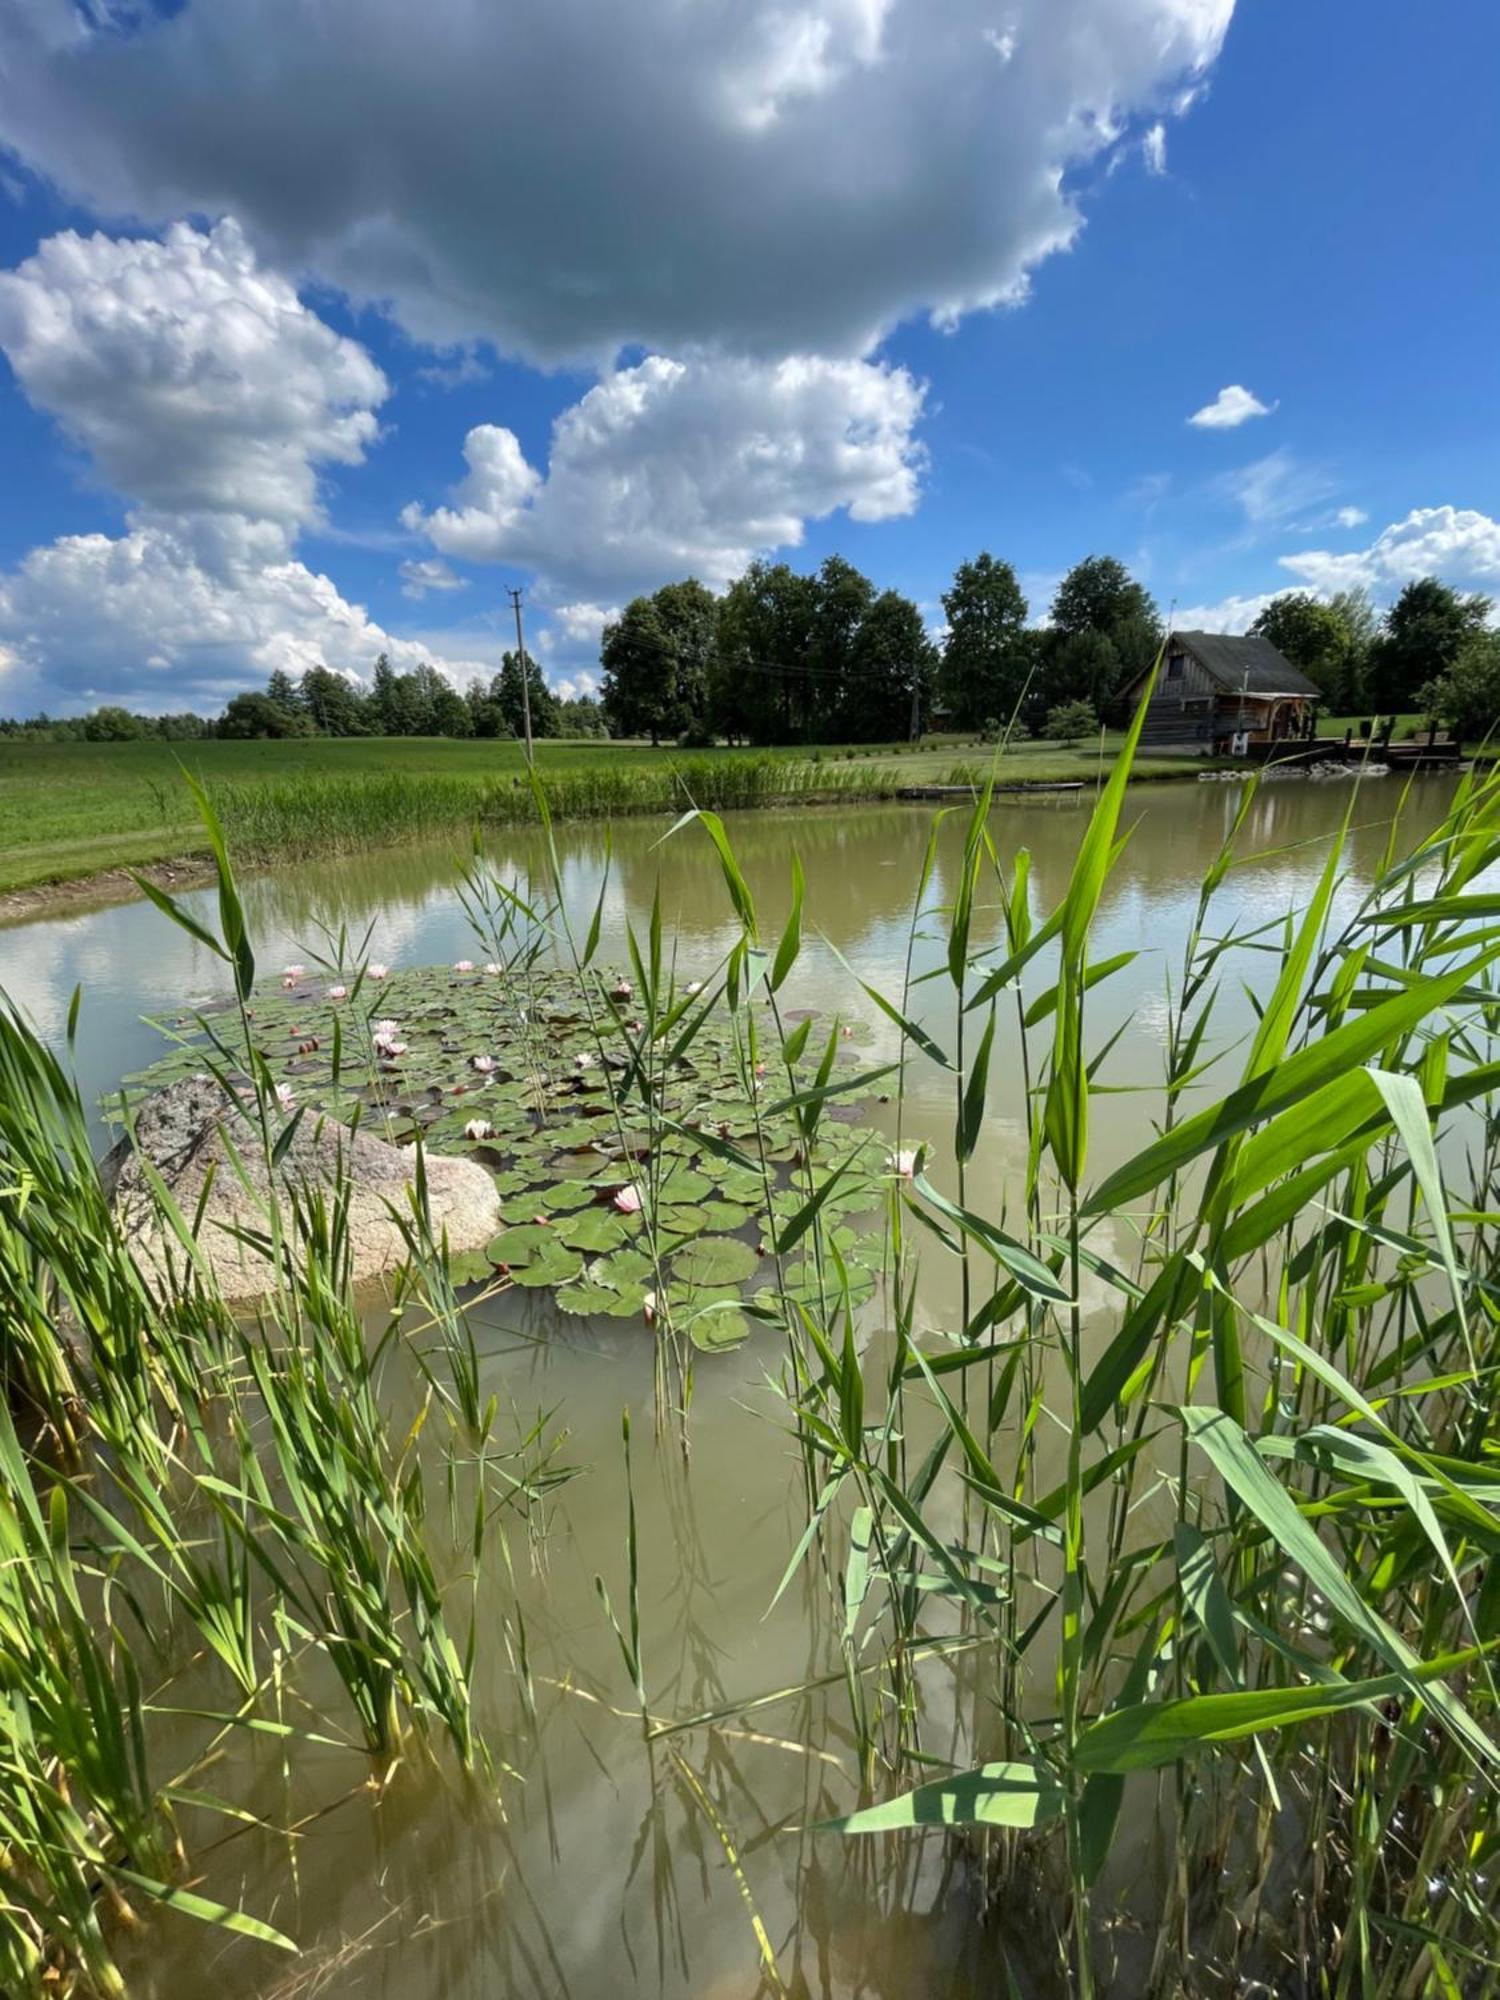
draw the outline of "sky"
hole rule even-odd
[[[507,586],[524,586],[528,642],[562,692],[594,687],[601,624],[636,592],[691,574],[718,590],[758,554],[810,569],[834,550],[918,601],[935,630],[954,566],[985,548],[1013,563],[1039,622],[1063,571],[1090,552],[1121,556],[1181,626],[1240,631],[1278,590],[1366,587],[1379,605],[1424,572],[1500,596],[1500,123],[1500,8],[1473,0],[787,0],[215,0],[7,0],[0,12],[0,713],[80,712],[101,703],[210,712],[273,670],[434,662],[462,686],[514,642]]]

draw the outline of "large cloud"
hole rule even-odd
[[[1134,115],[1153,116],[1217,55],[1235,0],[661,0],[514,0],[479,6],[465,0],[193,0],[169,11],[82,8],[70,0],[12,0],[0,18],[0,128],[21,156],[100,212],[166,223],[186,213],[239,214],[279,268],[308,270],[393,309],[418,337],[453,344],[484,337],[532,359],[609,357],[626,342],[673,354],[709,343],[760,354],[865,352],[885,327],[922,310],[944,319],[1018,297],[1034,264],[1073,239],[1080,221],[1068,174],[1117,145]]]
[[[177,225],[160,241],[60,234],[0,280],[0,342],[26,395],[90,455],[100,476],[133,502],[127,534],[70,536],[31,551],[0,583],[0,711],[85,707],[106,698],[153,709],[210,708],[279,667],[295,673],[317,663],[362,676],[382,649],[401,665],[415,664],[423,650],[389,634],[292,553],[297,530],[320,521],[318,466],[359,461],[376,432],[375,406],[386,396],[385,378],[359,345],[337,334],[302,303],[286,280],[263,270],[232,223],[205,233]],[[434,663],[460,679],[469,662],[439,657]]]
[[[414,505],[403,518],[446,554],[472,560],[505,560],[539,570],[557,596],[601,600],[690,572],[717,586],[739,572],[757,551],[799,544],[806,522],[845,507],[856,520],[873,521],[909,514],[917,504],[923,455],[914,435],[925,391],[906,370],[862,361],[797,357],[771,363],[700,356],[684,361],[657,356],[608,376],[556,421],[546,478],[527,462],[512,431],[489,424],[470,431],[464,449],[468,470],[449,505],[427,515]]]
[[[1455,586],[1500,591],[1500,523],[1480,512],[1446,505],[1412,510],[1402,521],[1387,526],[1367,548],[1346,553],[1318,550],[1280,558],[1281,566],[1319,591],[1330,594],[1346,588],[1366,588],[1379,597],[1391,596],[1410,579],[1434,573]]]
[[[155,523],[135,526],[123,536],[73,535],[32,551],[14,572],[0,577],[0,713],[25,713],[39,706],[73,710],[108,700],[151,711],[210,710],[280,667],[295,675],[318,663],[363,679],[382,650],[403,670],[427,658],[459,682],[490,670],[475,662],[448,659],[386,632],[358,605],[347,601],[329,578],[282,554],[277,539],[251,525],[205,549],[186,528]]]
[[[317,464],[358,462],[378,432],[374,410],[389,392],[383,373],[356,342],[339,335],[304,305],[286,279],[260,268],[237,225],[225,221],[206,234],[179,223],[161,241],[66,233],[49,238],[18,268],[0,273],[0,342],[29,401],[56,417],[111,487],[160,513],[228,512],[294,528],[317,519]]]

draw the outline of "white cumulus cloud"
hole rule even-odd
[[[1254,418],[1269,415],[1276,405],[1267,405],[1240,384],[1230,384],[1223,388],[1215,399],[1192,414],[1186,421],[1193,426],[1208,429],[1232,429]]]
[[[795,356],[775,363],[701,355],[684,360],[655,356],[609,375],[555,421],[546,476],[528,463],[512,431],[492,424],[471,429],[463,449],[468,469],[448,504],[427,512],[414,503],[402,517],[445,554],[472,560],[502,560],[535,569],[548,580],[550,594],[577,611],[689,572],[713,586],[727,582],[759,551],[798,545],[807,522],[845,508],[856,521],[876,521],[909,514],[918,502],[923,453],[915,434],[925,389],[905,369],[862,361]]]
[[[225,222],[206,232],[178,225],[157,240],[63,233],[0,278],[0,341],[24,393],[91,457],[98,474],[132,503],[126,533],[72,535],[33,550],[0,579],[0,706],[10,712],[120,700],[151,709],[211,708],[280,667],[295,674],[316,663],[362,677],[382,649],[404,666],[430,654],[386,631],[293,553],[298,530],[321,522],[319,466],[357,463],[374,439],[387,381],[362,347],[325,325],[284,279],[261,268],[239,229]],[[452,575],[436,557],[423,566],[429,589]],[[433,663],[462,680],[470,663],[437,656]]]
[[[297,675],[314,664],[365,679],[381,650],[404,670],[427,658],[461,682],[483,669],[476,663],[442,658],[384,631],[360,606],[345,599],[330,579],[285,556],[266,561],[252,534],[238,554],[221,547],[208,559],[192,537],[167,524],[134,525],[124,536],[77,535],[35,549],[10,574],[0,575],[0,637],[11,653],[9,672],[0,672],[0,709],[21,713],[41,705],[74,709],[114,700],[153,711],[218,708],[235,691],[260,684],[277,667]]]
[[[1366,548],[1346,553],[1318,550],[1280,557],[1281,566],[1325,595],[1349,588],[1366,588],[1379,597],[1393,596],[1408,580],[1433,573],[1456,587],[1500,591],[1500,522],[1478,511],[1445,506],[1413,509],[1404,519],[1386,527]]]
[[[31,404],[55,417],[111,487],[159,513],[229,512],[294,528],[318,520],[317,465],[358,463],[378,433],[376,409],[389,392],[385,377],[359,344],[336,333],[303,304],[287,280],[261,268],[237,225],[227,221],[204,233],[180,223],[159,240],[64,233],[49,238],[18,267],[0,273],[0,344]]]
[[[277,269],[312,272],[394,312],[417,337],[456,348],[480,338],[532,359],[598,361],[628,344],[673,355],[709,343],[752,354],[863,353],[893,323],[925,311],[944,321],[1022,296],[1030,270],[1078,233],[1077,170],[1103,157],[1132,122],[1177,115],[1217,56],[1235,4],[1228,0],[897,0],[515,0],[476,8],[472,0],[197,0],[169,9],[80,7],[71,0],[13,0],[0,14],[0,129],[18,155],[99,213],[167,223],[185,214],[237,214]]]
[[[403,595],[414,600],[421,600],[429,591],[446,592],[467,588],[467,580],[458,576],[441,557],[428,558],[415,558],[404,561],[400,567]]]

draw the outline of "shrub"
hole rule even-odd
[[[1048,711],[1041,733],[1047,740],[1070,746],[1096,732],[1098,725],[1092,706],[1086,701],[1076,700],[1058,704]]]

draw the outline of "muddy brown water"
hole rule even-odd
[[[662,1743],[648,1751],[595,1575],[622,1601],[625,1570],[621,1406],[635,1412],[644,1650],[650,1708],[661,1718],[721,1709],[835,1673],[840,1653],[826,1585],[809,1572],[767,1612],[804,1517],[784,1411],[769,1386],[780,1339],[763,1329],[735,1353],[699,1361],[688,1458],[651,1440],[651,1343],[634,1323],[564,1320],[531,1292],[491,1301],[476,1314],[486,1377],[524,1427],[553,1411],[561,1461],[580,1469],[511,1540],[536,1692],[534,1720],[519,1702],[501,1620],[514,1608],[497,1566],[478,1592],[481,1718],[509,1771],[471,1785],[416,1759],[376,1794],[360,1754],[315,1743],[235,1739],[201,1784],[296,1838],[188,1811],[183,1823],[207,1893],[275,1922],[304,1948],[295,1962],[181,1919],[154,1920],[126,1954],[133,1992],[154,1999],[211,1992],[226,2000],[359,1995],[404,2000],[639,1994],[732,2000],[766,1991],[744,1894],[753,1896],[789,1991],[825,1996],[979,1995],[1004,1990],[996,1941],[1005,1940],[1031,1991],[1052,1990],[1028,1948],[1043,1931],[1026,1909],[983,1910],[973,1866],[940,1839],[846,1842],[813,1824],[856,1803],[846,1698],[836,1683],[670,1739],[715,1800],[744,1881]],[[894,1054],[895,1036],[820,940],[826,935],[863,979],[899,999],[912,901],[933,814],[918,806],[731,815],[728,828],[773,940],[785,916],[792,851],[807,871],[806,948],[786,1002],[867,1021],[872,1062]],[[1239,805],[1237,784],[1141,787],[1129,800],[1134,830],[1101,906],[1092,953],[1140,955],[1089,998],[1094,1045],[1124,1026],[1092,1110],[1094,1174],[1146,1143],[1162,1071],[1166,976],[1178,970],[1200,878]],[[0,930],[0,986],[60,1045],[73,986],[83,986],[76,1065],[91,1100],[162,1051],[139,1017],[222,991],[222,965],[140,902]],[[313,960],[341,924],[390,964],[442,963],[477,953],[454,889],[453,845],[447,843],[280,869],[247,882],[247,909],[262,969]],[[701,830],[629,820],[615,827],[602,951],[621,962],[625,921],[644,927],[656,883],[681,978],[706,977],[737,935],[724,886]],[[1348,785],[1286,780],[1263,787],[1216,907],[1217,928],[1251,929],[1304,902],[1351,800]],[[991,825],[1004,858],[1029,847],[1036,909],[1062,896],[1089,802],[1065,795],[997,804]],[[1011,1010],[1003,1009],[985,1134],[969,1182],[974,1205],[996,1215],[1023,1162],[1019,1064]],[[950,1148],[953,1080],[924,1062],[909,1077],[902,1140]],[[605,865],[603,829],[567,825],[558,834],[568,908],[586,925]],[[1349,866],[1356,889],[1378,863],[1399,789],[1374,780],[1354,800]],[[1108,1893],[1148,1929],[1158,1867],[1146,1810]],[[928,1676],[928,1748],[962,1759],[960,1667]],[[918,1303],[924,1328],[953,1324],[953,1273],[927,1258]],[[202,1749],[204,1725],[187,1723],[152,1746],[163,1778]],[[963,816],[944,822],[929,906],[942,904],[961,850]],[[922,1020],[942,1044],[952,1035],[953,1001],[938,979],[920,987]],[[1407,802],[1414,831],[1437,823],[1452,781],[1422,779]],[[500,871],[522,878],[540,855],[519,833],[491,848]],[[1226,989],[1221,1038],[1250,1023],[1249,999]],[[915,947],[918,972],[941,963],[940,918]],[[171,1698],[185,1708],[214,1691],[183,1668]],[[416,1380],[392,1376],[392,1400],[416,1406]],[[212,896],[195,891],[187,905],[212,922]],[[1237,968],[1254,985],[1258,958],[1246,952]]]

